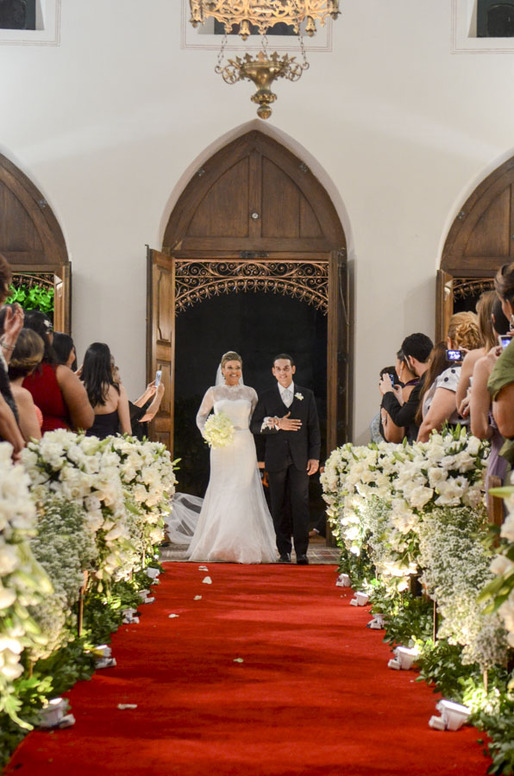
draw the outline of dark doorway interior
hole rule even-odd
[[[273,357],[280,352],[289,352],[296,361],[298,384],[312,389],[316,396],[322,435],[322,460],[325,455],[326,425],[327,337],[327,318],[315,308],[295,299],[281,295],[252,293],[215,296],[179,314],[176,320],[175,383],[175,456],[181,459],[178,473],[178,490],[203,496],[208,483],[209,471],[209,451],[195,425],[195,417],[205,391],[214,383],[221,355],[228,350],[235,350],[243,356],[244,381],[259,392],[273,385],[271,369]],[[312,481],[312,506],[313,518],[324,509],[319,495],[319,481],[317,477]]]

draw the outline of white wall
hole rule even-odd
[[[277,83],[278,100],[269,123],[259,123],[305,158],[333,196],[347,234],[355,280],[355,440],[363,441],[379,400],[376,386],[378,369],[391,361],[405,334],[418,330],[433,334],[435,274],[447,231],[461,204],[479,180],[512,154],[514,122],[514,54],[453,54],[451,50],[451,3],[446,0],[343,0],[341,17],[334,26],[333,52],[310,54],[311,67],[297,84]],[[60,223],[73,264],[73,332],[80,353],[93,339],[105,340],[112,346],[131,396],[144,388],[146,271],[145,244],[159,248],[169,213],[190,173],[206,155],[256,121],[250,84],[225,85],[213,72],[216,52],[181,48],[181,0],[87,0],[63,0],[59,46],[0,45],[0,151],[21,168],[44,193]]]

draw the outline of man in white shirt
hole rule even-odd
[[[294,542],[296,562],[301,565],[308,564],[307,552],[309,537],[309,477],[319,469],[320,445],[320,434],[317,410],[313,392],[294,383],[293,379],[296,369],[293,358],[287,354],[280,354],[274,359],[272,372],[277,382],[274,387],[261,394],[252,418],[251,429],[254,434],[262,434],[266,437],[265,466],[269,479],[271,509],[277,540],[277,547],[280,555],[279,562],[286,563],[291,562],[291,550]]]

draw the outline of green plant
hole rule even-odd
[[[11,295],[6,299],[7,303],[17,303],[26,310],[38,310],[52,317],[54,309],[54,288],[45,285],[20,283],[19,285],[11,285]]]

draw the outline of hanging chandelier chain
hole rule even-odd
[[[257,113],[260,119],[268,119],[272,113],[271,106],[278,97],[270,90],[274,81],[281,78],[296,82],[309,67],[303,33],[312,36],[316,31],[316,22],[324,25],[330,16],[334,21],[339,15],[339,0],[189,0],[191,11],[191,24],[196,27],[211,18],[224,25],[224,34],[214,70],[230,85],[242,80],[253,81],[257,91],[250,99],[258,105]],[[301,60],[287,54],[281,56],[275,51],[270,54],[267,31],[280,23],[291,27],[298,37],[301,56]],[[238,26],[238,34],[245,42],[252,33],[252,27],[257,29],[261,39],[261,50],[253,57],[248,51],[245,55],[224,59],[228,38],[234,26]]]
[[[221,46],[219,51],[216,65],[214,69],[217,74],[221,73],[223,69],[223,65],[225,50],[227,43],[228,37],[226,32],[222,40]]]

